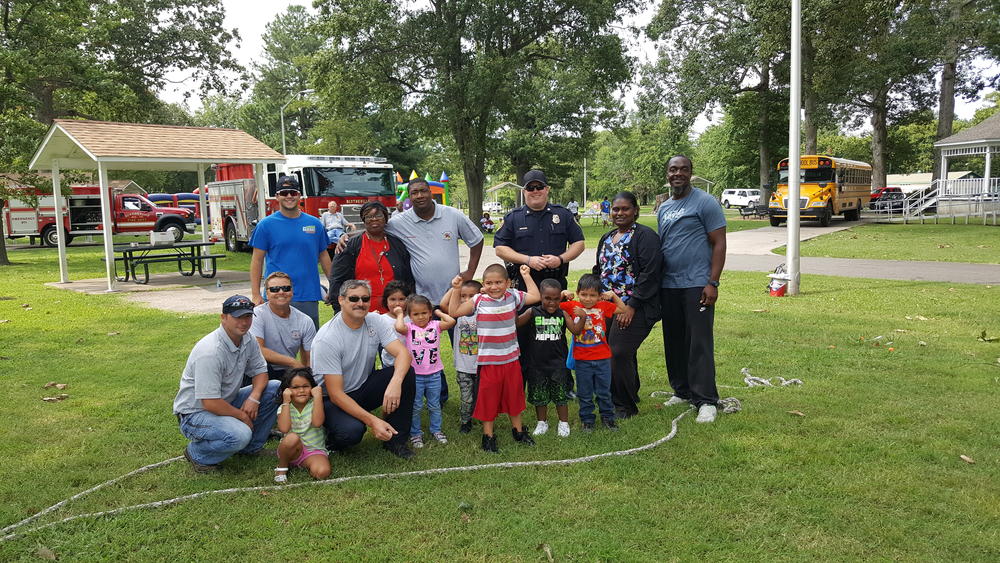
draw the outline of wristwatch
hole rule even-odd
[[[720,284],[721,283],[717,280],[710,280],[709,279],[708,284],[716,288],[718,288]]]

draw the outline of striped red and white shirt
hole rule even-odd
[[[472,299],[476,306],[476,319],[479,345],[478,352],[478,365],[500,365],[509,363],[519,358],[519,350],[515,324],[517,312],[525,298],[525,292],[509,288],[500,299],[495,299],[486,294],[478,294]]]

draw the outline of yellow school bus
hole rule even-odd
[[[829,226],[833,215],[842,215],[846,221],[857,221],[860,217],[860,211],[870,202],[872,177],[871,166],[863,162],[821,155],[802,155],[800,159],[800,195],[799,206],[801,218],[818,220],[821,226]],[[769,202],[769,218],[771,226],[778,226],[787,219],[788,199],[788,158],[778,164],[778,182]]]

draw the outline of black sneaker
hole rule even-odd
[[[407,460],[414,458],[416,454],[403,442],[393,441],[383,443],[383,448],[399,458]]]
[[[632,413],[627,411],[623,409],[615,409],[615,418],[618,420],[626,420],[636,416],[637,413]]]
[[[517,430],[512,428],[512,434],[515,441],[528,446],[533,446],[536,444],[532,437],[529,434],[526,429],[522,427],[522,429],[519,433]]]
[[[185,459],[187,460],[195,472],[200,474],[204,474],[216,472],[220,469],[220,465],[207,465],[198,463],[191,458],[186,446],[183,453]]]
[[[497,441],[495,436],[489,436],[484,434],[482,437],[482,450],[493,453],[498,453]]]
[[[472,422],[471,420],[461,424],[459,431],[459,432],[463,434],[467,434],[471,432],[472,428]]]
[[[614,418],[602,418],[602,425],[607,429],[611,431],[616,432],[620,429],[616,422]]]
[[[594,431],[594,423],[592,422],[583,422],[581,425],[581,430],[586,433],[590,433]]]

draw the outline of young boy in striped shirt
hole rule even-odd
[[[527,266],[522,264],[520,270],[528,291],[524,292],[511,288],[507,270],[501,264],[493,264],[484,271],[483,286],[485,292],[464,303],[460,302],[461,276],[456,276],[452,281],[449,310],[454,317],[465,316],[475,313],[479,344],[478,355],[479,387],[473,417],[483,422],[482,450],[498,453],[497,441],[494,432],[494,420],[499,413],[506,413],[510,417],[514,441],[527,445],[534,445],[534,441],[522,424],[521,414],[526,407],[515,322],[518,309],[525,305],[532,305],[540,301],[539,292]]]

